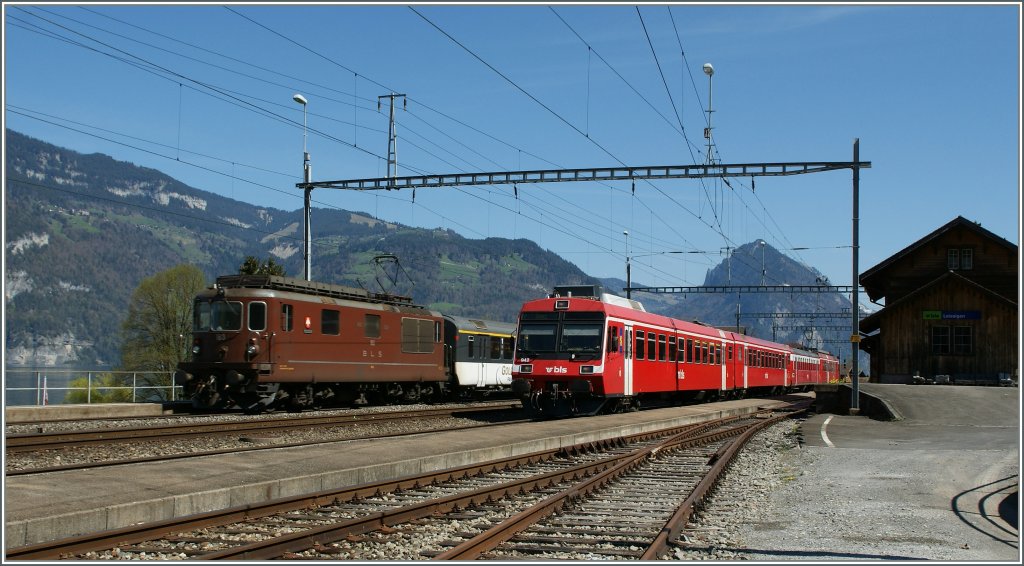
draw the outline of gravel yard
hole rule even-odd
[[[1007,561],[1019,562],[1019,540],[1015,526],[1010,530],[984,513],[994,513],[995,501],[983,501],[982,493],[974,494],[964,486],[980,486],[1007,478],[1005,494],[1016,492],[1017,454],[988,454],[962,450],[886,450],[840,449],[799,444],[793,423],[783,423],[751,441],[693,530],[686,533],[684,548],[676,551],[676,560],[839,561],[908,560]],[[982,464],[996,460],[995,467]]]

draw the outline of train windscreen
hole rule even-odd
[[[236,331],[241,328],[242,318],[242,303],[231,301],[196,301],[194,311],[194,331]]]
[[[603,313],[595,312],[567,312],[563,313],[522,313],[517,339],[517,347],[520,357],[569,357],[576,358],[580,355],[590,354],[599,356],[602,350],[604,319]]]

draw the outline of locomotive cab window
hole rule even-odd
[[[282,331],[290,332],[293,328],[293,314],[294,307],[290,304],[282,304],[281,317],[281,325]]]
[[[608,329],[606,351],[610,353],[618,351],[619,338],[618,331],[618,327],[609,325]]]
[[[563,327],[560,348],[560,352],[581,353],[597,353],[601,351],[603,323],[599,322],[588,323],[584,322],[571,322],[567,320]]]
[[[210,302],[204,301],[196,301],[194,312],[194,331],[236,331],[241,329],[242,317],[242,303],[240,302],[218,300]]]
[[[266,319],[267,305],[263,302],[251,302],[248,306],[248,329],[254,331],[261,331],[266,330]]]

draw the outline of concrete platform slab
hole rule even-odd
[[[28,422],[74,420],[93,418],[155,417],[171,414],[171,410],[165,409],[161,403],[110,403],[106,404],[82,404],[5,407],[5,423],[10,424],[16,424]]]
[[[779,400],[747,399],[711,404],[652,410],[633,413],[499,426],[478,430],[443,431],[389,439],[338,442],[298,448],[286,448],[85,470],[74,470],[34,476],[17,476],[7,479],[4,492],[5,549],[148,521],[166,519],[316,491],[338,488],[492,460],[546,449],[723,417],[753,413],[763,407],[776,407],[785,404]]]

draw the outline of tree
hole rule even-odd
[[[179,363],[187,357],[191,340],[193,300],[196,294],[206,287],[205,277],[201,270],[193,265],[183,264],[164,271],[143,280],[133,293],[129,306],[127,318],[122,324],[122,369],[129,371],[173,372]],[[154,383],[146,385],[164,385]]]
[[[68,386],[72,389],[64,396],[63,404],[77,404],[126,403],[133,402],[132,383],[123,376],[116,376],[110,373],[95,374],[91,381],[86,377],[77,378],[71,381]]]
[[[245,260],[239,269],[239,275],[277,275],[282,276],[286,275],[283,265],[276,263],[272,258],[268,258],[265,262],[260,262],[255,256],[247,256]]]

